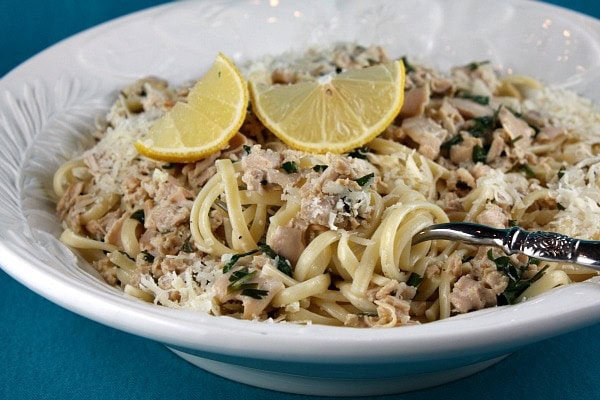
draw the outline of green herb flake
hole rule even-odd
[[[516,117],[525,121],[526,122],[523,118],[523,114],[522,113],[515,110],[509,107],[507,107],[512,114]]]
[[[189,235],[184,241],[180,249],[181,252],[190,253],[194,252],[193,251],[191,240],[191,235]]]
[[[561,166],[559,170],[557,176],[558,174],[558,179],[560,180],[564,176],[566,169],[565,165]]]
[[[349,152],[348,155],[349,156],[353,158],[366,159],[367,155],[370,151],[369,147],[364,146],[364,147],[357,148]]]
[[[457,96],[457,97],[469,100],[481,105],[489,105],[490,103],[490,96],[476,95],[466,93],[462,93]]]
[[[251,271],[246,266],[236,271],[232,272],[229,278],[229,282],[232,282],[227,286],[228,293],[232,293],[240,291],[242,295],[251,297],[255,299],[260,299],[267,295],[269,291],[258,289],[258,283],[254,282],[248,282],[256,276],[257,270]]]
[[[559,203],[557,203],[557,206],[558,210],[562,210],[561,211],[566,209],[566,207]]]
[[[269,245],[265,244],[259,244],[260,251],[275,261],[277,269],[287,275],[291,277],[293,272],[291,264],[289,260],[275,252]]]
[[[256,275],[257,271],[249,271],[248,266],[241,269],[233,272],[232,273],[229,278],[230,283],[227,289],[231,291],[236,291],[241,289],[243,285],[247,283],[250,280]]]
[[[325,171],[328,167],[327,165],[318,164],[316,165],[315,165],[311,168],[316,172],[321,172]]]
[[[510,140],[509,143],[510,146],[514,146],[515,144],[516,143],[524,137],[521,135],[520,135],[516,137],[515,138]]]
[[[528,164],[523,164],[519,166],[519,171],[525,174],[526,177],[532,179],[536,177],[535,173]]]
[[[136,220],[141,224],[144,225],[145,221],[145,214],[143,209],[139,209],[141,210],[137,210],[131,214],[130,218]]]
[[[355,183],[356,182],[362,187],[364,187],[370,183],[374,177],[374,173],[370,173],[359,178],[355,179]]]
[[[401,59],[404,65],[406,74],[407,73],[410,73],[415,71],[415,69],[410,62],[409,62],[407,57],[406,56],[402,56]]]
[[[224,265],[223,270],[224,274],[225,273],[229,272],[238,261],[242,258],[253,254],[257,252],[257,250],[253,250],[245,253],[241,253],[232,255],[228,262]]]
[[[281,164],[281,167],[285,172],[290,173],[294,173],[298,172],[298,167],[296,163],[292,161],[288,161]]]
[[[252,147],[248,145],[244,145],[242,146],[246,154],[250,154],[252,149]]]
[[[475,137],[481,137],[487,134],[492,132],[496,127],[497,120],[496,120],[495,116],[484,116],[482,117],[478,117],[471,120],[473,124],[468,130],[471,135]]]
[[[488,64],[491,62],[488,60],[484,61],[478,62],[472,62],[468,64],[468,68],[472,71],[476,70],[477,69],[481,66],[487,64]]]
[[[268,295],[268,291],[255,288],[246,288],[241,291],[242,295],[250,297],[254,299],[261,299],[266,296]]]
[[[424,278],[420,275],[414,272],[412,272],[406,282],[407,285],[409,286],[418,287],[423,280]]]
[[[160,167],[163,169],[172,169],[177,165],[174,163],[166,163],[168,164],[164,164]]]
[[[243,283],[247,281],[253,277],[256,273],[256,271],[254,271],[250,272],[247,266],[242,268],[233,272],[229,278],[230,283],[231,282],[236,282]]]
[[[464,140],[462,136],[460,135],[456,135],[451,138],[443,142],[440,147],[443,149],[448,149],[453,146],[460,143]]]
[[[508,286],[502,294],[498,296],[498,305],[513,304],[516,300],[532,283],[541,278],[548,266],[546,266],[540,270],[530,279],[523,279],[523,275],[527,270],[529,265],[533,264],[538,265],[540,261],[534,258],[530,258],[527,265],[518,267],[512,264],[509,257],[505,256],[494,258],[491,250],[489,250],[487,254],[488,258],[496,264],[497,270],[505,275],[509,278]]]
[[[362,311],[355,314],[358,316],[361,317],[378,317],[378,313],[374,311]]]
[[[228,262],[223,266],[223,272],[226,273],[230,271],[241,258],[257,253],[259,251],[263,253],[268,257],[274,260],[276,265],[277,269],[289,276],[292,276],[292,267],[290,261],[285,258],[277,253],[268,245],[263,243],[259,243],[259,249],[249,251],[249,252],[232,255]]]
[[[481,146],[477,145],[473,147],[472,157],[472,161],[476,163],[479,162],[485,163],[487,159],[487,151]]]

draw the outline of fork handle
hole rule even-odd
[[[574,263],[591,267],[600,267],[600,242],[576,239],[565,235],[553,232],[536,231],[532,232],[517,227],[513,227],[508,230],[503,247],[508,254],[521,253],[546,261],[554,261]]]
[[[593,268],[600,269],[600,241],[580,240],[559,233],[538,231],[533,232],[525,230],[519,227],[513,227],[506,229],[493,228],[485,225],[463,222],[449,223],[433,225],[423,230],[415,235],[412,243],[416,244],[428,240],[456,240],[477,245],[488,245],[501,248],[508,254],[520,253],[546,261],[551,261],[573,263]]]

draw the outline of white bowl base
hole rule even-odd
[[[485,369],[504,359],[507,355],[457,368],[434,372],[411,375],[403,375],[391,378],[373,379],[346,379],[324,378],[279,373],[230,364],[195,356],[167,346],[171,351],[192,364],[216,375],[245,384],[271,390],[298,394],[322,396],[371,396],[401,393],[436,386],[463,378]]]

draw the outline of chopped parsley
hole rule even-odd
[[[316,172],[321,172],[325,171],[328,167],[327,165],[318,164],[316,165],[315,165],[311,168]]]
[[[451,138],[443,142],[440,147],[442,148],[440,149],[448,149],[453,146],[462,142],[463,142],[463,137],[460,135],[456,135]]]
[[[360,312],[359,312],[355,315],[362,317],[378,317],[378,313],[375,311],[362,311]]]
[[[531,179],[536,177],[535,173],[528,164],[523,164],[519,166],[519,171],[525,174],[526,177]]]
[[[166,163],[168,164],[164,164],[160,167],[163,169],[171,169],[175,167],[177,165],[174,163]]]
[[[248,281],[254,278],[257,272],[257,270],[251,271],[246,267],[244,267],[239,270],[235,271],[230,275],[229,280],[230,283],[227,289],[229,293],[240,291],[242,295],[251,297],[255,299],[260,299],[268,295],[268,291],[264,290],[258,289],[258,283]]]
[[[473,125],[467,130],[471,135],[475,137],[482,137],[492,132],[496,128],[497,120],[495,116],[484,116],[480,117],[472,118]]]
[[[276,262],[276,266],[278,270],[291,277],[293,272],[291,264],[289,260],[275,252],[269,245],[265,244],[259,244],[259,248],[263,253]]]
[[[241,294],[255,299],[261,299],[266,296],[268,295],[268,291],[255,288],[251,288],[250,287],[242,289],[242,290]]]
[[[405,283],[409,286],[417,287],[422,282],[424,278],[420,275],[414,272],[412,272]]]
[[[371,182],[371,181],[374,177],[374,173],[370,173],[359,178],[355,179],[355,183],[356,182],[362,187],[364,187]]]
[[[180,249],[181,252],[190,253],[194,252],[193,251],[191,240],[191,235],[189,235],[184,241]]]
[[[565,165],[561,166],[559,170],[557,176],[558,174],[558,179],[560,180],[564,176],[566,169]]]
[[[457,97],[469,100],[481,105],[489,105],[490,103],[490,96],[476,95],[466,93],[462,93],[458,95],[457,96]]]
[[[251,146],[247,145],[244,145],[242,146],[246,154],[250,154],[251,152],[251,148],[252,150]]]
[[[487,151],[481,146],[477,145],[473,147],[472,156],[472,161],[476,163],[479,162],[485,163],[487,159]]]
[[[240,259],[249,255],[251,255],[257,252],[259,250],[252,250],[250,251],[245,253],[241,253],[232,255],[228,262],[224,265],[223,270],[224,274],[230,271],[233,267]]]
[[[245,284],[255,276],[257,272],[256,270],[250,272],[247,266],[231,273],[229,279],[230,284],[228,286],[228,291],[234,291],[241,290],[244,284]]]
[[[139,209],[141,210],[137,210],[131,214],[130,218],[131,218],[138,221],[139,222],[143,225],[144,225],[145,219],[145,214],[143,209]]]
[[[464,255],[461,260],[462,263],[466,263],[474,259],[474,256],[466,255]]]
[[[410,62],[409,62],[407,57],[406,56],[402,56],[401,59],[404,65],[406,74],[407,73],[410,73],[415,71],[415,69]]]
[[[518,267],[512,264],[508,256],[502,256],[495,258],[494,257],[490,249],[487,254],[488,258],[495,263],[497,270],[507,276],[509,280],[508,286],[503,293],[498,296],[498,305],[513,304],[520,295],[533,283],[542,277],[548,267],[547,265],[536,273],[531,279],[523,279],[523,275],[527,270],[529,266],[533,264],[538,265],[540,261],[534,258],[530,258],[527,265]]]
[[[468,64],[468,68],[472,71],[476,70],[477,69],[481,66],[487,64],[488,64],[491,62],[488,60],[484,61],[478,62],[472,62]]]
[[[288,161],[281,164],[281,168],[286,172],[289,173],[294,173],[298,172],[298,168],[297,164],[293,161]]]
[[[365,159],[367,158],[367,154],[370,152],[370,148],[366,146],[362,146],[364,147],[357,148],[349,152],[348,155],[349,156],[354,158]]]
[[[523,117],[523,115],[522,113],[515,110],[511,107],[505,106],[514,116],[525,121],[526,122]]]
[[[510,140],[508,144],[511,146],[515,146],[513,145],[524,137],[520,135],[516,137],[515,138]]]
[[[277,253],[268,245],[263,243],[259,243],[259,248],[245,253],[241,253],[232,255],[228,262],[223,266],[223,272],[226,273],[230,271],[241,258],[254,254],[260,251],[268,257],[274,260],[276,264],[277,269],[287,275],[292,277],[292,267],[290,261],[285,258]]]

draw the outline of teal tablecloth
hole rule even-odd
[[[60,308],[30,291],[0,271],[0,399],[197,399],[234,399],[239,400],[300,399],[308,397],[271,392],[232,382],[203,371],[181,360],[160,344],[103,326]],[[499,399],[506,400],[529,399],[600,399],[600,324],[524,348],[493,367],[466,379],[436,388],[385,398],[420,399]],[[79,31],[115,17],[163,2],[158,0],[12,0],[0,0],[0,76],[46,47]],[[600,2],[593,0],[555,0],[551,3],[578,10],[600,19]]]

